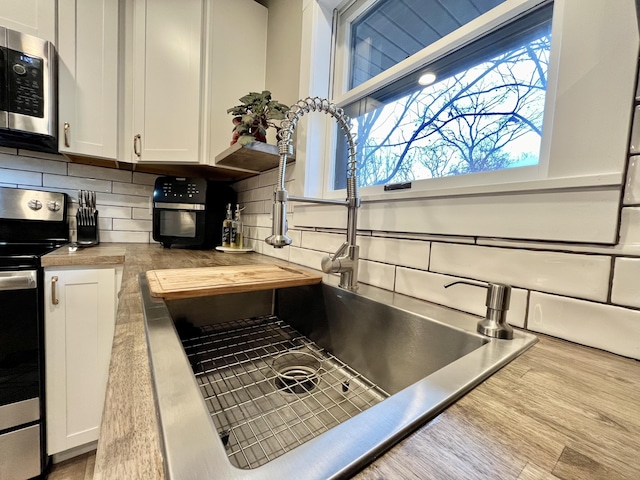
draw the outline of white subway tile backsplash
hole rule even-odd
[[[111,193],[111,182],[106,180],[93,179],[93,178],[76,177],[48,174],[44,174],[42,185],[46,187],[53,187],[69,189],[82,189],[108,193]]]
[[[451,236],[441,235],[435,235],[419,233],[386,232],[382,231],[375,231],[373,234],[377,237],[395,238],[425,241],[443,242],[450,243],[454,243],[475,244],[475,238],[473,237]]]
[[[437,243],[433,243],[431,249],[431,261],[430,270],[434,272],[509,284],[510,285],[606,302],[608,291],[611,262],[609,257],[596,255],[585,255],[477,246]]]
[[[634,156],[630,158],[628,166],[626,181],[624,192],[624,197],[623,201],[624,205],[636,205],[640,204],[640,156]]]
[[[0,187],[16,188],[17,186],[17,184],[13,183],[6,183],[0,182]]]
[[[640,207],[623,207],[621,213],[621,223],[619,243],[621,252],[626,253],[640,254]]]
[[[233,184],[234,188],[237,192],[242,191],[255,189],[259,187],[260,177],[262,176],[254,176],[240,181]]]
[[[130,210],[132,210],[130,218],[136,219],[137,220],[152,220],[152,210],[151,210],[147,208],[133,208]],[[115,217],[118,218],[129,218],[127,217]],[[119,208],[117,207],[110,207],[113,208]]]
[[[289,261],[317,270],[320,270],[321,266],[321,261],[325,254],[314,250],[309,250],[304,248],[292,247],[285,248],[290,251],[289,257]],[[267,246],[265,253],[271,248]]]
[[[356,241],[360,246],[360,258],[397,265],[412,267],[427,270],[429,266],[429,261],[430,243],[422,241],[363,236],[359,236]]]
[[[151,238],[149,232],[118,231],[100,231],[100,239],[101,243],[150,243]]]
[[[42,186],[42,173],[8,169],[4,168],[0,168],[0,181],[9,184],[22,184],[32,186]]]
[[[102,193],[98,192],[96,196],[98,208],[100,208],[104,205],[114,206],[133,207],[150,209],[152,200],[151,197],[145,197],[139,196],[118,194]]]
[[[156,178],[160,175],[156,174],[152,174],[139,172],[133,172],[132,183],[142,185],[149,185],[154,186]]]
[[[105,230],[113,230],[113,219],[108,217],[104,218],[99,216],[98,221],[98,227],[101,232]]]
[[[436,303],[477,315],[484,316],[486,312],[486,289],[479,287],[461,284],[444,289],[444,285],[461,279],[460,278],[412,269],[398,267],[396,273],[395,292]],[[507,323],[524,329],[526,322],[528,290],[512,288],[510,306],[507,316]]]
[[[277,258],[282,260],[289,261],[292,249],[291,247],[277,248],[267,245],[263,243],[261,246],[261,253],[268,256]]]
[[[114,181],[131,183],[132,179],[132,172],[128,171],[102,167],[81,164],[69,163],[68,168],[68,175],[70,176]]]
[[[359,267],[358,278],[361,282],[388,290],[393,291],[395,282],[395,266],[366,260],[359,260]]]
[[[263,202],[249,202],[245,200],[239,198],[238,201],[244,205],[245,209],[243,213],[246,215],[250,215],[263,214],[264,210]]]
[[[120,207],[116,206],[100,205],[98,209],[100,216],[113,218],[117,218],[128,219],[132,218],[132,207]]]
[[[117,219],[113,219],[113,229],[120,231],[139,231],[152,232],[152,220],[137,220]]]
[[[631,133],[629,152],[633,155],[640,154],[640,106],[636,106],[634,112]]]
[[[128,183],[114,182],[112,184],[112,193],[120,194],[135,195],[150,197],[153,195],[154,186],[144,185],[140,185]]]
[[[275,186],[278,182],[278,168],[276,168],[271,170],[263,172],[258,178],[258,185],[261,187],[271,186]],[[286,177],[285,180],[286,182]]]
[[[25,170],[40,173],[50,173],[64,175],[67,173],[67,163],[62,161],[54,161],[28,157],[19,157],[15,155],[11,155],[0,153],[0,167],[18,170]]]
[[[65,157],[59,154],[48,153],[44,152],[34,151],[19,149],[16,154],[21,157],[25,157],[38,158],[48,160],[61,161],[66,162],[67,160]]]
[[[640,258],[615,258],[614,271],[611,298],[611,302],[615,304],[623,305],[640,308]]]
[[[306,249],[317,250],[327,253],[333,253],[343,244],[346,239],[345,234],[333,234],[308,231],[301,231],[301,246]]]
[[[296,247],[300,247],[301,246],[301,242],[302,232],[299,230],[295,230],[291,229],[287,231],[287,235],[291,238],[292,242],[291,245]],[[263,239],[270,235],[271,235],[271,229],[265,229],[267,232],[267,234]]]
[[[608,351],[640,360],[640,311],[633,310],[581,300],[535,292],[531,292],[529,311],[528,329]]]

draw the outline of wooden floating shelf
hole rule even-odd
[[[259,173],[279,166],[279,155],[277,146],[261,142],[255,142],[248,145],[234,144],[216,156],[214,161],[216,166],[229,167]],[[287,164],[291,161],[295,160],[295,156],[289,156]]]

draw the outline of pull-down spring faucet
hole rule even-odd
[[[358,192],[356,170],[356,141],[350,130],[350,119],[344,113],[342,109],[337,107],[326,99],[308,97],[299,101],[291,107],[281,124],[280,137],[278,144],[280,158],[278,174],[278,183],[274,192],[272,235],[265,239],[266,243],[275,247],[280,248],[291,244],[291,240],[287,235],[286,206],[287,200],[302,202],[345,205],[348,209],[347,228],[346,240],[334,254],[322,259],[321,268],[326,273],[341,273],[340,286],[346,289],[353,290],[357,289],[357,278],[359,254],[359,248],[356,244],[357,210],[361,204]],[[322,112],[331,115],[342,129],[348,142],[347,182],[347,197],[345,201],[319,199],[303,197],[289,196],[285,188],[285,171],[288,156],[293,154],[292,142],[291,138],[298,121],[303,115],[314,111]]]

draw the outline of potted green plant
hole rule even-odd
[[[252,92],[240,98],[241,104],[228,109],[227,113],[234,115],[233,121],[234,125],[233,134],[231,145],[237,142],[242,145],[246,145],[255,141],[266,142],[266,131],[269,127],[273,127],[279,132],[279,125],[273,122],[275,120],[283,120],[289,107],[272,99],[270,91],[265,90],[260,93]]]

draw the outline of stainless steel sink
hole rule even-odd
[[[176,479],[232,478],[280,478],[321,479],[348,477],[535,343],[535,336],[516,330],[513,340],[493,339],[476,334],[477,317],[362,284],[357,294],[337,287],[337,280],[327,277],[322,285],[163,302],[150,296],[145,275],[140,275],[152,371],[168,477]]]

